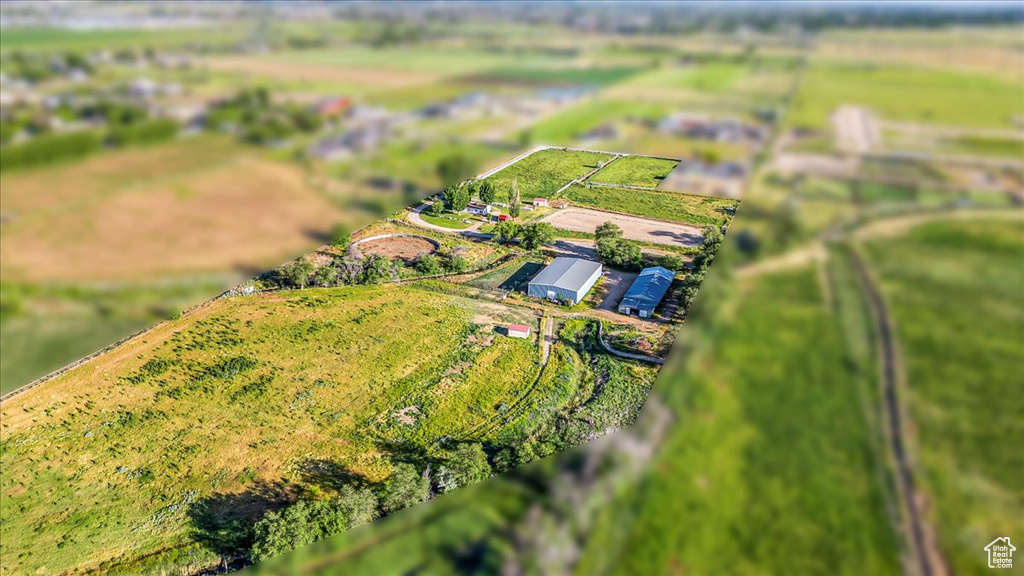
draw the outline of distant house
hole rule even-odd
[[[620,138],[621,133],[618,127],[612,124],[605,124],[578,135],[578,139],[585,142],[594,142],[608,140],[614,140]]]
[[[675,276],[673,272],[665,268],[658,266],[646,268],[641,272],[627,291],[620,303],[618,309],[620,313],[629,315],[636,312],[640,318],[650,318],[658,305],[665,295]]]
[[[483,216],[487,216],[491,214],[492,209],[490,205],[475,202],[471,202],[467,207],[465,211],[474,214]]]
[[[744,165],[737,162],[722,162],[714,164],[709,164],[693,161],[683,161],[665,177],[659,188],[701,194],[730,197],[738,197],[741,193],[746,180],[747,170]]]
[[[510,324],[507,329],[508,336],[515,338],[529,338],[531,330],[529,326],[522,324]]]
[[[532,200],[532,203],[535,207],[548,206],[549,204],[547,199],[542,197],[537,197]]]
[[[533,297],[559,301],[568,300],[575,304],[580,302],[601,276],[603,269],[601,263],[575,258],[557,257],[528,283],[528,294]]]
[[[310,109],[320,116],[326,118],[339,116],[346,112],[351,108],[352,104],[351,99],[344,97],[336,97],[323,100],[316,103]]]

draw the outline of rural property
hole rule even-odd
[[[188,554],[230,554],[211,535],[235,523],[250,525],[316,491],[336,492],[388,484],[400,464],[412,463],[430,479],[428,494],[447,491],[632,424],[644,402],[697,284],[734,212],[739,201],[666,191],[658,184],[680,161],[544,146],[409,209],[263,275],[189,311],[6,397],[3,401],[3,506],[21,510],[0,526],[10,569],[21,572],[105,569],[171,548]],[[475,449],[482,459],[474,475],[459,467],[459,453]],[[629,202],[608,201],[601,191],[628,191]],[[672,218],[650,217],[659,210],[671,212]]]

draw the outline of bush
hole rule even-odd
[[[468,443],[459,445],[454,451],[450,452],[446,462],[439,467],[435,480],[440,491],[445,492],[486,479],[491,473],[491,469],[481,445],[477,443]]]
[[[442,273],[442,266],[438,257],[431,254],[426,254],[419,257],[414,264],[414,268],[419,272],[425,275],[434,275]]]
[[[430,484],[429,479],[418,473],[413,464],[403,463],[396,464],[392,473],[385,482],[382,490],[381,507],[384,512],[389,513],[414,505],[423,501],[429,496]]]
[[[555,233],[553,225],[545,223],[528,224],[522,228],[520,244],[524,248],[528,250],[532,250],[544,245],[550,244],[554,241]]]

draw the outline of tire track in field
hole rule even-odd
[[[906,447],[904,414],[900,403],[899,390],[905,377],[902,371],[891,318],[883,297],[860,254],[853,250],[850,256],[871,312],[879,339],[882,395],[888,441],[896,463],[896,479],[905,521],[900,527],[911,550],[917,574],[924,576],[948,576],[949,572],[936,541],[934,530],[924,520],[920,506],[922,494],[917,490],[909,455]]]

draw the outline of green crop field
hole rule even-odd
[[[685,67],[668,67],[649,72],[629,80],[628,84],[632,86],[643,87],[685,89],[714,92],[727,90],[749,72],[748,67],[741,63],[718,62],[703,64],[697,64]]]
[[[616,160],[589,178],[590,182],[606,184],[616,184],[654,188],[678,165],[679,161],[639,156],[626,156]]]
[[[622,122],[630,118],[658,120],[670,111],[672,107],[659,103],[602,98],[600,99],[587,101],[535,124],[528,129],[534,142],[552,145],[567,145],[573,143],[583,133],[610,122]]]
[[[638,73],[641,69],[634,67],[619,66],[611,67],[564,68],[542,67],[525,67],[515,66],[487,70],[473,76],[473,80],[523,83],[527,85],[604,85],[619,82]]]
[[[877,471],[858,381],[844,365],[847,354],[841,334],[824,299],[817,272],[806,269],[759,278],[744,292],[734,318],[719,341],[709,368],[672,385],[688,399],[679,424],[666,440],[647,480],[638,488],[638,515],[615,563],[617,574],[695,573],[784,574],[901,574],[899,541],[886,514],[882,476]]]
[[[921,469],[920,481],[930,494],[943,551],[956,574],[989,574],[983,549],[996,535],[1024,533],[1020,494],[1020,476],[1024,466],[1024,452],[1007,446],[1007,440],[1024,437],[1024,405],[1005,396],[1019,384],[1019,373],[1024,357],[1020,343],[1024,314],[1020,290],[1024,283],[1022,221],[978,219],[924,225],[899,238],[872,241],[867,247],[897,325],[907,375],[910,416],[916,428],[915,455]]]
[[[523,201],[529,201],[537,197],[549,197],[556,191],[574,179],[582,176],[597,167],[597,163],[606,161],[612,157],[611,154],[554,149],[546,149],[535,152],[487,178],[496,188],[499,200],[506,200],[513,180],[517,181]]]
[[[723,224],[730,217],[726,209],[736,207],[739,201],[732,199],[651,190],[644,191],[598,186],[590,187],[575,185],[565,191],[566,197],[574,204],[645,217],[703,225]]]
[[[355,45],[322,50],[293,51],[265,56],[266,61],[278,63],[321,65],[399,71],[426,71],[437,74],[460,75],[488,68],[492,69],[507,66],[549,66],[570,61],[568,57],[559,57],[548,54],[526,50],[502,52],[426,45],[379,48]]]
[[[946,70],[860,64],[842,64],[823,61],[811,65],[805,75],[787,121],[790,125],[823,128],[828,124],[828,118],[835,108],[844,104],[864,105],[874,110],[884,119],[929,124],[983,127],[1013,127],[1013,116],[1024,114],[1024,101],[1020,98],[1020,85],[989,76]]]

